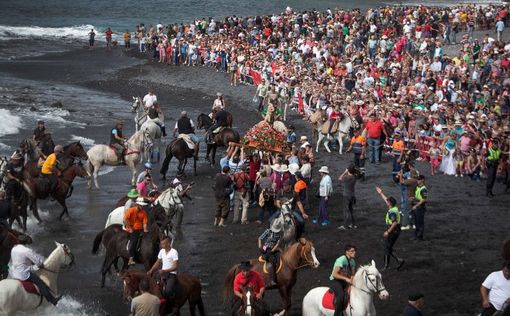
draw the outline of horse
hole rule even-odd
[[[227,146],[231,142],[239,143],[240,139],[240,136],[238,132],[229,127],[225,127],[218,133],[213,136],[214,144],[207,144],[206,160],[209,160],[209,155],[212,151],[212,156],[210,161],[211,165],[215,165],[215,156],[217,147]],[[197,129],[203,129],[208,130],[212,126],[213,122],[211,118],[203,113],[198,116],[197,121]]]
[[[320,127],[324,122],[327,119],[324,113],[324,111],[317,111],[313,113],[308,117],[308,121],[312,124],[312,141],[317,142],[319,137]]]
[[[90,177],[88,184],[90,190],[92,186],[92,177],[96,188],[100,188],[97,179],[101,165],[107,164],[106,165],[114,166],[119,165],[120,162],[116,154],[114,149],[107,145],[101,144],[97,144],[87,151],[88,160],[86,165],[86,169]],[[127,142],[127,149],[125,155],[125,162],[132,172],[132,179],[131,184],[135,186],[136,180],[136,166],[141,160],[141,154],[147,144],[145,143],[150,140],[145,138],[143,131],[137,131]]]
[[[16,231],[17,230],[8,229],[0,225],[0,280],[6,278],[8,273],[8,264],[10,260],[10,254],[12,249],[15,245],[20,243],[27,244],[32,243],[32,239],[29,235]]]
[[[359,267],[353,278],[353,283],[350,288],[350,298],[348,304],[343,312],[345,316],[375,316],[376,312],[373,300],[374,293],[378,294],[379,298],[382,300],[388,299],[389,295],[382,281],[382,277],[380,273],[377,269],[374,261],[372,260],[371,264]],[[330,306],[327,308],[323,306],[323,299],[325,295],[332,295],[329,291],[329,287],[317,287],[309,291],[305,296],[302,303],[303,316],[330,316],[334,315],[334,307]]]
[[[162,133],[161,131],[161,127],[152,120],[148,118],[143,124],[140,129],[143,133],[145,139],[150,140],[149,145],[145,147],[144,155],[145,161],[153,161],[153,154],[156,153],[157,159],[156,159],[158,164],[160,160],[160,150]]]
[[[138,97],[131,97],[133,98],[133,102],[131,106],[132,112],[136,114],[134,119],[135,123],[135,131],[138,132],[140,128],[147,119],[147,113],[145,113],[145,110],[143,104],[142,98],[137,96]]]
[[[178,138],[169,143],[165,151],[165,158],[163,162],[160,170],[160,174],[162,174],[162,179],[165,180],[166,178],[166,174],[168,170],[171,159],[175,157],[179,160],[178,169],[177,175],[183,175],[187,163],[187,159],[193,157],[194,163],[194,175],[197,175],[196,171],[196,167],[197,157],[194,150],[189,148],[189,147],[185,140],[181,138]],[[196,143],[195,146],[199,146]]]
[[[342,118],[338,124],[337,128],[333,127],[332,133],[337,133],[337,139],[339,143],[339,154],[342,154],[343,145],[343,141],[344,137],[348,136],[350,131],[351,127],[354,127],[356,123],[354,121],[347,113],[343,113]],[[329,141],[327,134],[330,122],[326,120],[318,129],[318,140],[316,146],[316,152],[318,152],[321,143],[324,138],[325,140],[324,145],[329,154],[331,151],[328,145]]]
[[[242,290],[243,295],[242,300],[242,305],[238,311],[237,310],[236,316],[261,316],[262,314],[260,308],[256,305],[257,300],[256,296],[253,291],[252,287],[243,287]]]
[[[55,191],[52,195],[55,199],[63,208],[63,210],[59,217],[60,221],[65,213],[69,218],[69,213],[66,204],[66,199],[70,197],[72,193],[72,183],[77,175],[84,178],[87,177],[87,172],[84,168],[81,162],[71,165],[62,171],[62,173],[58,180]],[[36,219],[40,222],[42,222],[38,214],[37,199],[45,199],[49,197],[50,193],[48,192],[48,188],[42,188],[41,186],[43,179],[39,178],[34,179],[29,179],[24,182],[25,189],[29,192],[32,211]]]
[[[282,266],[276,277],[277,283],[266,289],[278,289],[281,298],[283,302],[283,310],[278,314],[283,315],[288,312],[291,306],[291,299],[292,289],[297,280],[297,273],[299,269],[310,266],[316,269],[320,264],[315,255],[315,249],[312,242],[300,237],[300,240],[287,248],[282,255]],[[227,300],[232,296],[233,288],[233,282],[236,275],[242,271],[239,268],[239,264],[235,264],[228,272],[225,278],[224,287],[224,299]],[[260,263],[258,259],[251,259],[250,262],[253,266],[252,270],[256,271],[263,276],[267,285],[272,281],[272,276],[263,272],[264,265]]]
[[[36,145],[31,138],[26,138],[20,143],[20,147],[24,146],[27,151],[27,157],[29,161],[38,161],[40,157],[38,150],[46,156],[50,155],[54,150],[55,145],[53,141],[50,133],[45,133],[44,137],[40,140],[39,145]]]
[[[32,310],[36,309],[40,306],[50,304],[38,294],[31,294],[26,291],[20,281],[15,279],[5,279],[0,282],[0,315],[15,315],[17,311],[28,310]],[[58,294],[57,279],[63,265],[70,267],[74,262],[74,257],[67,245],[55,242],[56,247],[44,262],[43,266],[36,273],[49,287],[54,294]]]
[[[110,267],[117,262],[118,258],[124,258],[124,264],[129,257],[127,246],[129,238],[127,232],[123,230],[121,225],[115,224],[110,226],[97,235],[94,241],[93,248],[93,253],[96,254],[100,243],[105,233],[112,237],[106,243],[106,252],[101,272],[102,274],[101,287],[104,287],[106,274],[110,271]],[[144,265],[145,270],[149,270],[157,259],[157,255],[159,247],[159,243],[162,237],[159,227],[157,223],[152,223],[149,228],[149,233],[144,233],[139,246],[140,250],[134,258],[136,262]]]
[[[64,145],[63,152],[59,158],[59,168],[64,169],[68,167],[76,158],[87,160],[88,158],[87,154],[82,145],[80,141],[76,141],[65,146]],[[39,165],[38,160],[30,160],[25,164],[23,174],[25,179],[38,177],[40,174],[40,169]]]
[[[11,228],[15,220],[23,230],[25,233],[27,229],[27,221],[28,215],[27,213],[28,203],[30,199],[29,192],[25,188],[23,184],[19,182],[14,182],[11,199],[11,211],[10,215],[9,222]]]
[[[190,313],[191,316],[195,316],[195,310],[198,306],[199,315],[205,316],[205,310],[201,295],[202,286],[200,280],[191,274],[185,273],[179,273],[177,276],[177,281],[175,289],[175,296],[170,310],[168,304],[163,304],[164,299],[160,307],[160,315],[165,315],[169,314],[174,315],[179,315],[181,307],[187,302],[189,303]],[[162,297],[161,290],[161,284],[158,284],[154,278],[147,276],[146,272],[138,270],[128,270],[121,273],[121,277],[123,280],[123,299],[128,301],[136,295],[138,291],[140,281],[146,278],[149,282],[150,288],[150,293],[159,297]]]

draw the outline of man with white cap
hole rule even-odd
[[[56,145],[54,148],[54,152],[48,156],[43,165],[41,169],[41,176],[45,178],[49,179],[50,185],[50,193],[54,192],[58,182],[57,176],[58,176],[60,172],[57,167],[58,161],[59,156],[63,153],[63,149],[62,145]]]
[[[262,257],[266,262],[270,262],[272,266],[272,279],[275,284],[277,283],[277,270],[279,251],[278,247],[279,247],[281,239],[283,236],[283,221],[281,217],[277,217],[271,222],[271,226],[262,233],[258,239],[258,246]]]
[[[136,254],[136,250],[138,242],[143,232],[148,233],[148,218],[146,213],[143,207],[147,205],[143,197],[138,197],[136,200],[136,206],[130,208],[125,212],[124,217],[124,223],[126,231],[129,233],[129,260],[128,265],[134,265],[135,263],[134,258]]]

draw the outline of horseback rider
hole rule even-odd
[[[180,119],[176,122],[173,133],[173,137],[178,137],[182,134],[188,136],[194,144],[194,154],[198,159],[199,145],[199,139],[197,135],[196,137],[195,130],[195,126],[193,120],[187,116],[187,112],[182,110]]]
[[[347,244],[344,249],[344,253],[341,257],[337,258],[334,264],[333,270],[329,278],[331,282],[330,288],[332,289],[335,295],[335,309],[334,316],[338,316],[343,314],[343,310],[345,301],[345,294],[347,289],[353,282],[353,277],[356,271],[356,264],[355,260],[356,254],[356,246],[349,244]]]
[[[124,215],[124,225],[126,230],[129,234],[129,258],[128,265],[135,265],[134,256],[135,258],[138,243],[142,237],[142,233],[148,233],[148,221],[147,214],[143,207],[148,205],[145,201],[143,197],[138,197],[136,200],[136,206],[128,209]]]
[[[31,243],[30,239],[25,240],[27,241],[20,240],[18,244],[13,247],[11,251],[11,257],[9,265],[9,278],[16,279],[22,281],[30,281],[38,287],[40,293],[46,300],[56,306],[58,302],[62,296],[54,296],[46,283],[39,278],[33,271],[35,266],[39,269],[44,269],[44,265],[43,265],[45,258],[23,244],[24,243]]]
[[[253,266],[249,261],[243,261],[239,266],[240,272],[235,276],[233,284],[234,297],[232,305],[231,314],[233,316],[237,315],[238,310],[243,304],[243,288],[251,287],[256,297],[254,304],[258,307],[260,311],[262,316],[268,316],[269,312],[263,300],[263,296],[266,289],[266,287],[263,279],[259,273],[255,271],[251,270]]]
[[[128,199],[124,205],[124,212],[125,212],[130,208],[135,206],[136,200],[137,199],[139,195],[137,190],[133,188],[127,194]]]
[[[225,109],[226,106],[224,98],[222,94],[218,92],[216,95],[217,95],[217,97],[214,101],[213,103],[212,110],[213,113],[219,111],[217,110],[221,110]]]
[[[207,142],[209,143],[213,143],[213,131],[219,127],[227,127],[228,125],[228,119],[227,121],[228,116],[228,112],[223,109],[222,109],[217,112],[216,113],[214,117],[214,122],[209,128],[207,132]]]
[[[136,182],[138,184],[144,181],[145,177],[148,175],[152,177],[152,165],[150,162],[146,162],[145,164],[144,162],[144,171],[141,172],[138,176]],[[158,186],[153,182],[151,182],[150,185],[150,190],[148,191],[156,191],[158,190]]]
[[[281,215],[281,209],[284,204],[290,204],[290,208],[293,216],[297,224],[296,239],[300,238],[304,231],[305,221],[302,215],[307,213],[301,213],[301,209],[298,205],[298,202],[300,202],[303,208],[303,204],[300,201],[300,197],[299,193],[294,191],[292,183],[290,179],[286,179],[283,184],[283,190],[276,195],[274,204],[279,210],[273,213],[269,219],[270,223]],[[300,171],[294,172],[302,177]]]
[[[154,93],[153,89],[151,87],[148,92],[149,93],[145,95],[142,101],[144,106],[145,111],[149,111],[148,110],[155,102],[157,102],[157,97]]]
[[[114,148],[116,154],[119,160],[120,164],[125,164],[124,157],[124,152],[126,149],[124,142],[127,141],[127,138],[123,137],[122,133],[122,129],[125,123],[121,120],[117,120],[114,128],[112,128],[110,135],[110,147]]]
[[[37,151],[38,156],[39,156],[43,159],[47,158],[42,151],[42,142],[47,136],[46,128],[45,126],[45,122],[41,120],[37,120],[37,125],[33,132],[32,141],[35,146],[35,150]]]
[[[340,105],[338,104],[336,104],[333,109],[329,114],[329,118],[328,116],[329,121],[328,134],[331,137],[333,137],[332,130],[335,124],[336,123],[342,120],[342,113],[340,110]]]
[[[49,180],[49,192],[50,194],[54,193],[58,183],[58,178],[57,178],[60,174],[60,169],[59,171],[57,165],[59,162],[58,160],[63,152],[63,148],[61,144],[54,147],[54,152],[48,156],[43,165],[41,169],[41,177]]]
[[[24,170],[23,161],[23,157],[19,152],[15,152],[8,163],[6,167],[6,178],[7,180],[5,186],[6,200],[11,201],[14,194],[21,187],[21,183],[23,180],[23,168]]]
[[[272,281],[277,285],[277,280],[278,264],[280,252],[279,248],[280,242],[283,236],[283,221],[276,219],[271,223],[271,227],[263,232],[258,239],[258,246],[261,253],[262,257],[266,262],[270,262],[272,266]]]
[[[172,248],[172,240],[170,236],[165,236],[161,241],[160,245],[161,247],[157,257],[157,260],[152,267],[147,273],[148,276],[152,276],[153,272],[157,269],[163,284],[162,293],[163,297],[167,300],[167,304],[173,305],[176,293],[175,289],[177,282],[177,274],[179,263],[179,258],[178,253],[176,249]]]
[[[154,102],[153,105],[148,108],[147,115],[150,120],[160,127],[163,137],[167,136],[164,121],[164,115],[158,102]]]

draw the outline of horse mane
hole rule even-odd
[[[74,142],[73,142],[64,146],[63,148],[64,150],[65,151],[73,145],[77,145],[81,146],[81,145],[80,141],[76,141]]]

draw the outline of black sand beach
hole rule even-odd
[[[383,281],[390,294],[390,300],[383,302],[376,300],[378,315],[399,315],[410,292],[421,291],[426,295],[425,315],[473,315],[480,310],[479,286],[488,273],[500,268],[500,243],[509,231],[508,210],[510,195],[503,193],[503,186],[496,183],[495,198],[489,200],[483,196],[483,184],[464,178],[437,176],[427,179],[430,201],[426,217],[425,242],[411,242],[412,232],[403,232],[396,246],[399,255],[407,260],[401,272],[392,270],[383,273]],[[201,67],[173,67],[145,61],[119,49],[109,52],[99,49],[91,51],[85,49],[66,53],[54,54],[36,58],[0,62],[0,70],[27,79],[53,81],[57,87],[61,83],[77,85],[119,95],[125,102],[125,108],[111,114],[111,125],[117,116],[128,117],[132,96],[143,96],[149,87],[153,87],[165,111],[167,126],[171,127],[181,110],[186,110],[194,119],[200,112],[208,112],[217,91],[225,94],[234,118],[234,125],[242,134],[259,120],[251,100],[254,87],[230,87],[227,75]],[[107,216],[118,198],[129,190],[129,175],[126,168],[118,167],[112,172],[100,177],[101,189],[88,191],[83,180],[77,181],[73,197],[68,202],[72,218],[61,222],[55,221],[56,211],[52,211],[43,224],[34,247],[46,255],[53,247],[52,240],[68,243],[78,259],[76,267],[62,274],[59,289],[82,303],[88,312],[109,315],[126,315],[129,307],[123,304],[120,297],[122,282],[109,279],[104,290],[99,287],[102,256],[92,256],[91,251],[93,237],[103,228]],[[219,170],[205,163],[203,147],[197,177],[192,177],[190,169],[186,181],[194,180],[197,184],[192,191],[193,202],[186,204],[183,228],[184,237],[173,244],[179,252],[181,270],[197,275],[202,281],[207,315],[222,315],[228,313],[221,296],[224,276],[232,264],[257,255],[256,239],[264,228],[254,225],[231,225],[221,230],[213,226],[213,193],[211,189],[214,174]],[[300,315],[302,298],[311,288],[326,284],[334,261],[343,251],[344,243],[355,243],[358,248],[358,262],[364,264],[373,259],[382,267],[383,254],[382,237],[385,206],[375,192],[375,186],[380,185],[389,195],[398,196],[399,192],[391,178],[391,163],[386,163],[380,168],[367,166],[367,180],[358,184],[358,202],[355,215],[359,226],[357,230],[339,231],[341,204],[338,182],[334,181],[336,194],[330,203],[333,225],[325,228],[308,223],[306,237],[314,241],[320,266],[317,270],[303,269],[294,288],[292,315]],[[341,174],[351,160],[351,155],[327,154],[321,147],[315,166],[328,165],[334,180]],[[72,133],[102,142],[106,140],[111,126],[105,123],[102,127],[87,126]],[[290,119],[296,127],[298,134],[311,135],[311,127],[293,114]],[[270,292],[266,295],[273,309],[278,310],[279,297],[277,292]],[[59,143],[69,143],[69,132],[53,135]],[[429,166],[418,162],[418,170],[429,175]],[[170,168],[170,180],[176,171],[176,165],[174,161]],[[125,128],[129,134],[135,129],[129,121]],[[88,110],[92,112],[102,104],[91,104]],[[254,207],[249,213],[250,219],[255,217],[257,211]],[[24,131],[17,139],[28,135],[30,131]],[[314,202],[315,209],[307,212],[313,215],[318,212]],[[185,307],[181,312],[186,316],[189,312]],[[49,209],[55,208],[53,203],[47,203]]]

